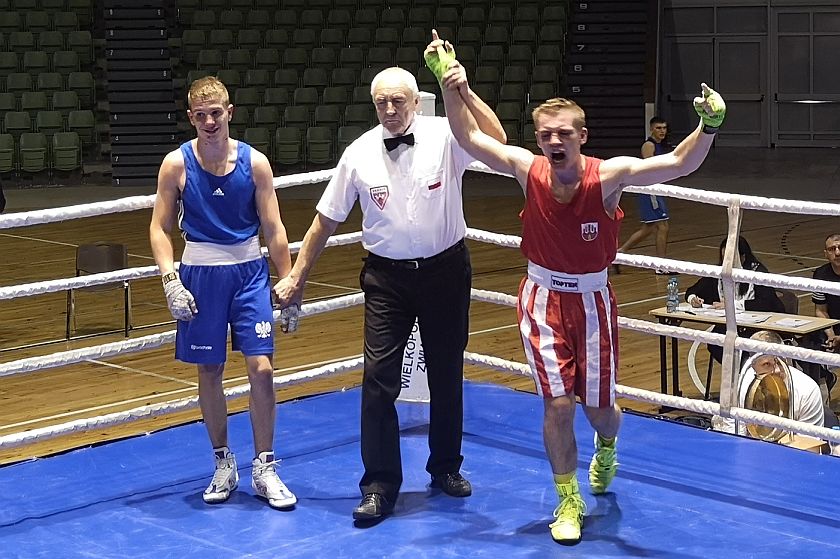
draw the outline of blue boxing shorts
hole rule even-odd
[[[666,202],[664,197],[654,195],[640,194],[636,197],[638,197],[640,216],[641,223],[651,223],[668,220],[669,218]]]
[[[270,355],[274,353],[273,312],[270,291],[268,262],[263,258],[240,263],[220,265],[180,265],[179,272],[182,283],[194,296],[199,313],[190,321],[178,321],[176,340],[176,359],[189,363],[208,364],[222,363],[226,361],[227,347],[227,329],[230,324],[232,349],[247,355]]]

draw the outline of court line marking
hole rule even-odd
[[[198,383],[160,374],[131,367],[127,367],[122,365],[94,359],[89,359],[85,361],[90,363],[122,370],[128,372],[132,372],[147,376],[158,378],[170,381],[177,382],[188,385],[188,386],[197,387]]]
[[[56,241],[42,238],[4,233],[0,233],[0,236],[33,241],[78,248],[79,244]],[[149,256],[136,254],[132,253],[128,253],[128,256],[144,259],[153,260],[155,259]]]
[[[804,256],[789,254],[784,254],[771,252],[757,251],[754,250],[753,253],[761,255],[778,257],[782,258],[803,259],[819,261],[824,263],[828,261],[824,258],[812,257],[808,256]],[[697,244],[697,248],[712,249],[716,250],[720,247],[707,245]]]

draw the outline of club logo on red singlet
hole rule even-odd
[[[388,186],[380,186],[376,187],[370,187],[370,194],[371,198],[376,205],[382,210],[383,210],[387,200],[389,196]]]
[[[586,223],[581,223],[581,236],[583,240],[588,241],[592,241],[596,239],[598,235],[598,222],[590,222]]]

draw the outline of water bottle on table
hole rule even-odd
[[[668,313],[676,312],[678,310],[679,302],[679,296],[678,279],[675,277],[671,277],[668,281],[667,286],[666,309]]]

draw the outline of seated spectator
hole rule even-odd
[[[814,270],[812,279],[835,282],[840,282],[840,234],[831,234],[825,239],[824,252],[828,262]],[[840,323],[804,339],[800,345],[807,348],[835,352],[840,351]],[[823,318],[840,319],[840,296],[832,294],[814,291],[812,295],[812,301],[815,306],[815,316]],[[824,382],[826,389],[825,399],[830,400],[829,394],[837,379],[835,372],[830,371],[821,365],[809,363],[803,370],[819,384]]]
[[[737,283],[736,288],[736,295],[735,306],[736,310],[775,312],[783,313],[785,309],[783,304],[772,287],[757,285],[750,283]],[[715,308],[723,308],[722,282],[718,279],[710,277],[703,277],[686,290],[685,297],[687,302],[694,307],[700,307],[704,304],[710,305]],[[749,244],[743,237],[739,236],[738,247],[742,269],[760,272],[768,272],[767,267],[758,260],[753,253]],[[709,352],[716,361],[722,362],[723,349],[719,346],[708,345]],[[723,261],[726,239],[720,244],[718,265],[722,265]],[[747,337],[755,329],[739,328],[739,335]],[[718,333],[725,333],[725,325],[717,325],[712,331]]]
[[[756,354],[746,362],[739,375],[737,386],[739,407],[775,413],[782,417],[818,426],[836,424],[836,416],[824,406],[819,387],[811,378],[782,358],[768,354]],[[712,422],[716,430],[735,433],[735,420],[714,416]],[[752,335],[751,339],[772,343],[782,343],[782,339],[777,332],[759,331]],[[751,434],[745,422],[738,421],[738,433],[743,435]],[[772,433],[772,428],[758,427],[768,435]],[[748,396],[753,393],[752,402]],[[774,377],[765,379],[769,374]],[[769,436],[772,440],[777,437]]]

